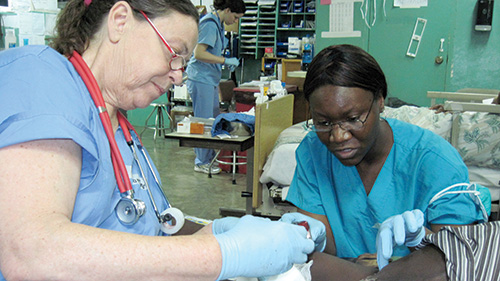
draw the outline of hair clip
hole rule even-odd
[[[92,0],[84,0],[84,3],[87,8],[92,2]]]

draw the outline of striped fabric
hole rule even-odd
[[[460,227],[444,227],[437,233],[427,235],[422,241],[418,248],[422,248],[426,245],[433,244],[439,248],[445,254],[447,275],[450,281],[458,280],[463,281],[500,280],[500,221],[494,221],[492,222]]]

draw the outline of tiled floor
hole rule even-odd
[[[207,174],[194,172],[194,160],[195,156],[193,148],[189,148],[179,147],[178,140],[166,139],[162,137],[157,137],[156,141],[153,140],[153,130],[146,130],[142,136],[142,141],[150,154],[160,174],[164,190],[172,206],[179,208],[187,215],[195,216],[200,218],[209,219],[219,218],[219,207],[232,208],[244,210],[247,199],[241,197],[241,192],[245,190],[246,186],[246,175],[242,174],[236,174],[236,185],[232,184],[232,177],[231,173],[222,172],[209,178]],[[142,128],[138,127],[136,131],[141,132]]]

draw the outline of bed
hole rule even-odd
[[[451,143],[460,153],[469,169],[470,180],[489,188],[492,198],[492,212],[496,212],[498,217],[500,192],[500,105],[484,104],[480,103],[485,99],[495,98],[499,91],[490,93],[444,92],[429,91],[428,95],[433,105],[436,101],[444,102],[444,107],[449,113],[437,113],[429,108],[412,106],[403,106],[396,108],[386,107],[381,116],[385,117],[399,119],[433,131]],[[254,190],[253,205],[261,214],[271,216],[278,216],[285,213],[296,209],[282,199],[286,197],[287,189],[291,182],[296,163],[295,158],[295,150],[304,136],[309,132],[304,122],[291,125],[288,121],[280,124],[274,124],[277,118],[270,116],[261,115],[258,119],[260,124],[256,124],[256,141],[255,145],[253,185]],[[281,114],[292,114],[292,109],[281,108]],[[273,124],[272,132],[266,127],[269,123]],[[263,114],[259,111],[257,107],[256,114]]]

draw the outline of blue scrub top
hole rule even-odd
[[[82,166],[80,182],[71,221],[100,228],[147,235],[162,235],[161,228],[144,185],[139,169],[125,140],[120,127],[114,135],[130,175],[136,198],[145,202],[147,210],[135,225],[122,225],[115,214],[114,209],[121,196],[118,190],[111,160],[110,147],[96,108],[85,85],[73,66],[64,56],[47,46],[27,46],[0,52],[0,77],[6,82],[0,83],[0,148],[15,144],[42,139],[70,139],[82,147]],[[160,213],[167,207],[167,201],[156,182],[142,154],[137,150]],[[140,143],[136,134],[132,133],[136,145]],[[153,170],[157,172],[153,164]]]
[[[415,209],[421,209],[425,216],[425,226],[429,228],[431,224],[469,224],[482,219],[480,208],[475,205],[469,194],[449,194],[428,205],[430,199],[441,190],[456,183],[469,183],[467,169],[456,149],[439,136],[425,129],[394,119],[387,119],[394,135],[394,143],[368,197],[355,166],[345,166],[327,149],[314,132],[309,133],[300,144],[296,152],[297,166],[286,200],[306,211],[327,217],[333,232],[337,249],[337,257],[357,257],[364,253],[376,253],[376,225],[391,216]],[[403,256],[409,253],[405,246],[394,248],[394,256]]]
[[[226,39],[224,35],[224,27],[217,16],[211,13],[200,19],[199,27],[198,44],[206,44],[208,52],[216,56],[221,56],[226,43]],[[191,80],[214,86],[218,86],[222,75],[222,65],[217,63],[208,63],[197,60],[193,56],[190,60],[187,69],[188,79]]]

